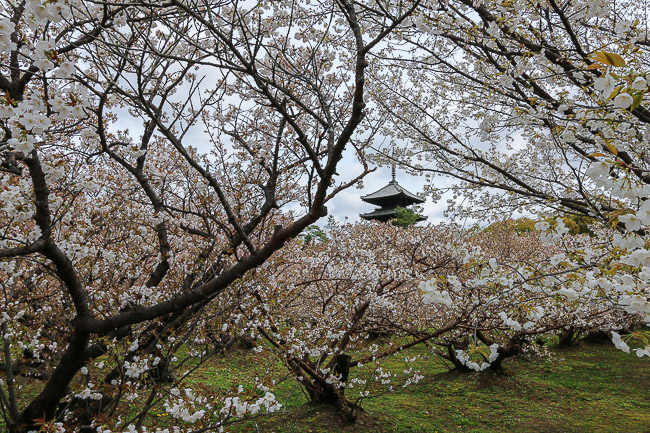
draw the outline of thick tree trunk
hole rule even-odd
[[[579,330],[576,329],[572,326],[568,326],[570,327],[562,328],[559,334],[559,341],[558,343],[559,347],[564,348],[572,346],[575,342],[579,334]]]
[[[11,432],[20,433],[39,429],[38,422],[53,419],[60,401],[65,395],[69,384],[79,369],[83,366],[84,360],[84,353],[88,345],[89,339],[88,333],[79,330],[79,326],[75,325],[74,331],[67,347],[57,366],[53,372],[51,377],[41,392],[21,413],[17,423],[9,428]]]

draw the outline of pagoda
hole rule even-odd
[[[378,206],[373,212],[360,214],[360,217],[367,220],[376,220],[385,222],[396,217],[396,209],[398,206],[404,208],[411,205],[424,203],[426,200],[410,192],[398,184],[396,177],[395,166],[392,167],[392,180],[384,187],[373,193],[361,197],[362,201]],[[418,215],[418,221],[426,220],[426,216]]]

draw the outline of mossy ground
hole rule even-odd
[[[379,432],[383,433],[458,432],[650,432],[650,360],[618,351],[610,345],[583,344],[567,349],[550,348],[551,358],[518,358],[505,361],[503,373],[459,373],[450,371],[433,359],[424,357],[418,361],[418,366],[425,378],[417,384],[365,401],[363,405],[365,411],[354,424],[345,423],[332,409],[302,404],[295,396],[286,403],[285,412],[262,418],[231,428],[236,432],[318,433],[333,432]]]
[[[284,406],[282,411],[229,426],[227,430],[234,433],[259,432],[294,433],[375,432],[379,433],[478,432],[650,432],[650,360],[618,351],[610,344],[582,344],[566,349],[550,347],[551,357],[519,357],[504,361],[504,372],[460,373],[450,370],[437,358],[430,356],[425,347],[418,347],[386,361],[385,368],[401,369],[405,356],[420,355],[414,366],[424,377],[419,383],[363,401],[363,410],[355,423],[346,422],[333,408],[306,404],[306,399],[296,381],[288,375],[282,363],[265,352],[259,353],[249,350],[233,349],[198,367],[194,374],[182,387],[200,388],[204,394],[216,393],[227,394],[238,384],[254,384],[255,377],[272,376],[280,381],[274,393]],[[157,425],[175,425],[177,421],[165,416],[164,408],[152,409],[145,425],[151,430]],[[24,382],[19,399],[25,401],[36,391]],[[138,402],[132,402],[131,411],[137,411]],[[348,396],[354,400],[355,390],[348,390]]]

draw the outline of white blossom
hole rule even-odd
[[[614,99],[614,105],[618,107],[626,109],[631,106],[632,102],[633,104],[633,99],[631,95],[627,93],[619,93]]]
[[[622,340],[619,334],[613,331],[611,331],[612,339],[612,341],[617,349],[621,350],[629,354],[630,350],[630,349],[628,345],[624,342]]]
[[[639,90],[644,90],[647,86],[647,82],[645,78],[641,76],[637,76],[639,77],[636,77],[631,86],[632,89]]]
[[[609,98],[615,87],[616,83],[613,77],[607,72],[604,77],[601,77],[594,80],[594,88],[601,92],[601,98],[605,99]]]

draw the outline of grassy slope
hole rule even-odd
[[[420,360],[419,366],[426,376],[419,384],[363,402],[366,411],[355,425],[345,424],[329,409],[302,405],[294,393],[286,406],[288,413],[258,419],[231,430],[239,432],[386,432],[576,432],[650,432],[650,362],[616,350],[610,345],[583,345],[568,349],[552,349],[553,356],[549,359],[514,359],[505,362],[505,374],[497,375],[492,373],[462,374],[446,371],[441,365],[430,360]]]
[[[274,378],[285,377],[276,390],[277,398],[285,405],[283,413],[260,417],[228,428],[233,433],[256,432],[296,433],[355,432],[397,433],[444,432],[650,432],[650,360],[618,351],[610,344],[585,345],[567,349],[551,349],[551,358],[511,359],[504,363],[505,373],[500,375],[488,372],[463,374],[448,371],[436,358],[429,358],[425,348],[418,347],[387,362],[385,366],[397,370],[404,367],[403,356],[421,355],[415,366],[425,376],[421,383],[362,402],[365,409],[355,424],[345,423],[332,409],[307,405],[299,387],[277,360],[269,358],[268,351],[260,354],[247,350],[233,350],[201,366],[194,376],[180,387],[202,388],[205,393],[229,394],[234,385],[253,383],[256,376],[263,377],[268,370]],[[151,411],[145,425],[150,429],[156,425],[171,426],[179,421],[168,418],[160,407]],[[27,400],[36,390],[27,382],[18,395],[20,400]],[[348,390],[349,396],[354,399],[355,390]],[[5,429],[0,418],[0,432]],[[131,410],[139,406],[135,401]]]

